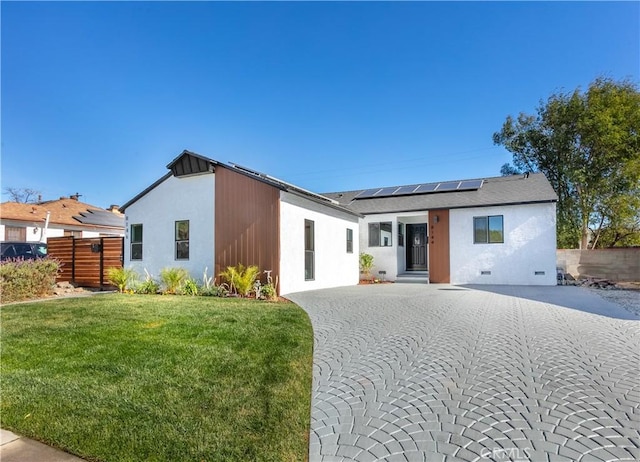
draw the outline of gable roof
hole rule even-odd
[[[221,164],[219,162],[196,153],[184,149],[183,152],[167,165],[167,168],[171,170],[172,174],[177,177],[193,175],[205,173],[213,173],[216,166]]]
[[[170,171],[130,200],[120,207],[121,212],[126,210],[125,209],[143,197],[171,176],[179,177],[211,173],[215,173],[215,168],[225,168],[253,179],[267,184],[280,190],[295,194],[329,207],[340,210],[349,214],[359,216],[359,214],[353,210],[343,207],[338,201],[302,188],[292,184],[258,171],[232,163],[227,164],[184,149],[182,153],[172,160],[167,166]]]
[[[475,179],[482,185],[477,189],[444,191],[396,196],[358,198],[357,196],[367,190],[326,193],[324,195],[339,201],[341,205],[363,214],[405,212],[427,210],[477,207],[553,202],[557,201],[557,196],[544,174],[540,173],[533,173],[526,175],[517,175]]]
[[[22,221],[37,224],[46,222],[47,212],[50,212],[49,224],[65,225],[85,227],[124,228],[124,214],[116,213],[70,198],[60,198],[62,199],[33,203],[3,202],[0,206],[0,218],[4,220]]]

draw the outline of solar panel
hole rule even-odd
[[[393,194],[396,195],[404,195],[411,194],[421,185],[410,185],[408,186],[403,186],[397,189],[397,191]]]
[[[380,190],[374,195],[377,197],[385,197],[393,195],[400,188],[396,187],[388,187]]]
[[[415,191],[415,193],[423,193],[435,191],[438,185],[438,183],[429,183],[427,184],[423,184],[418,187]]]
[[[356,199],[375,198],[419,194],[458,191],[476,190],[482,187],[483,183],[483,179],[476,179],[472,180],[452,181],[449,182],[419,184],[396,187],[389,187],[364,190],[354,198]]]
[[[101,226],[124,227],[124,215],[118,214],[104,210],[87,210],[89,211],[79,213],[80,215],[72,217],[81,223]]]
[[[460,187],[457,189],[463,189],[467,190],[472,189],[479,189],[482,185],[484,180],[480,179],[475,179],[477,180],[466,180],[462,181]]]
[[[444,183],[439,183],[437,188],[436,191],[449,191],[456,190],[461,182],[446,182]]]
[[[378,188],[374,189],[369,189],[362,192],[355,197],[357,199],[367,198],[374,197],[378,192],[382,190],[382,188]]]

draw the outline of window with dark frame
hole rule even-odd
[[[375,223],[369,223],[369,247],[388,247],[392,246],[392,222],[377,222]]]
[[[132,224],[130,228],[130,260],[143,260],[143,224]]]
[[[474,244],[493,243],[504,243],[504,230],[503,215],[497,215],[495,216],[488,216],[474,217]]]
[[[347,253],[353,253],[353,230],[348,228],[346,230],[346,249]]]
[[[181,220],[175,222],[175,260],[189,260],[189,220]]]
[[[315,276],[315,265],[314,258],[315,260],[314,249],[314,222],[310,220],[305,220],[305,281],[314,280]]]

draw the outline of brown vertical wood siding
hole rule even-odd
[[[110,267],[122,267],[123,237],[84,238],[58,237],[48,239],[48,256],[57,260],[62,264],[57,278],[58,282],[69,281],[84,287],[104,287],[109,286],[107,271]],[[94,252],[91,246],[98,246],[99,251]],[[102,273],[102,282],[100,278]]]
[[[279,274],[280,189],[223,167],[218,166],[215,171],[215,272],[216,276],[228,266],[234,266],[240,263],[246,266],[257,265],[261,271],[270,270],[274,280]],[[260,278],[265,281],[264,274]]]
[[[450,283],[450,253],[449,230],[449,210],[434,210],[429,212],[429,278],[431,283]],[[434,223],[436,215],[438,218],[438,222]]]

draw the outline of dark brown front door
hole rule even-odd
[[[406,258],[406,269],[416,271],[427,271],[427,224],[406,224],[406,230],[407,237],[406,248],[407,253]]]

